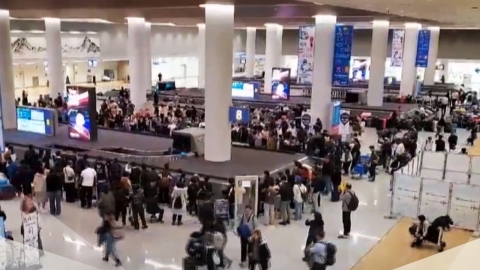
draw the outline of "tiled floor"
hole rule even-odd
[[[384,215],[388,212],[390,198],[388,193],[389,179],[384,173],[373,183],[362,180],[350,180],[360,200],[360,207],[352,216],[352,237],[342,241],[336,238],[341,228],[341,204],[332,203],[326,199],[322,201],[321,211],[325,219],[327,238],[338,246],[337,263],[328,269],[337,270],[350,269],[367,254],[398,221],[384,219]],[[93,233],[100,220],[95,210],[81,210],[77,204],[68,204],[64,203],[62,213],[58,218],[45,214],[41,214],[42,238],[47,255],[41,260],[45,269],[54,269],[60,265],[67,266],[69,270],[102,269],[114,269],[113,263],[106,263],[101,260],[101,250],[93,246],[97,236]],[[134,231],[127,229],[125,240],[120,242],[118,246],[125,269],[139,270],[152,269],[181,270],[181,258],[185,256],[185,244],[189,234],[200,227],[194,218],[187,218],[183,227],[174,227],[170,225],[171,215],[166,213],[166,225],[153,224],[145,231]],[[308,269],[301,260],[307,229],[302,222],[295,222],[287,227],[261,227],[265,237],[269,243],[273,257],[271,262],[273,270]],[[7,229],[12,231],[16,240],[21,239],[19,205],[18,201],[1,202],[2,209],[8,214]],[[235,261],[231,269],[235,270],[240,269],[238,264],[240,257],[239,240],[231,233],[225,253]],[[368,129],[364,136],[363,149],[376,142],[375,130]],[[376,258],[380,260],[395,260],[399,249],[393,249],[386,257]],[[468,134],[464,131],[459,131],[459,141],[464,142]],[[422,142],[431,134],[421,133],[419,141]],[[60,260],[58,256],[65,258]]]

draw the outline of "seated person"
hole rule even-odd
[[[416,225],[416,226],[415,230],[410,230],[411,235],[413,232],[414,240],[411,245],[413,247],[420,246],[423,242],[427,235],[430,224],[429,223],[424,215],[419,215],[418,218],[418,223],[414,225]],[[409,229],[413,229],[413,225],[412,227]]]

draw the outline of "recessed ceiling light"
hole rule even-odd
[[[151,23],[151,25],[160,26],[176,26],[176,24],[172,23]]]
[[[22,33],[25,31],[19,30],[11,30],[11,33]]]
[[[77,31],[69,31],[70,34],[81,34],[81,32]]]

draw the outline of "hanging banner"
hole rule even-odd
[[[341,102],[337,101],[336,102],[332,102],[331,113],[331,125],[330,134],[339,134],[339,130],[341,119]]]
[[[352,46],[353,38],[353,26],[336,26],[335,35],[335,39],[334,56],[333,63],[332,86],[348,86],[350,83],[349,79],[350,69],[350,63]]]
[[[350,111],[342,110],[340,110],[340,122],[338,132],[341,137],[343,142],[347,142],[350,141],[350,126],[349,122],[350,120]]]
[[[306,26],[300,26],[299,29],[298,54],[297,82],[299,84],[312,84],[312,80],[314,55],[314,49],[315,37],[314,39],[315,31],[315,26],[311,25]]]
[[[392,43],[391,65],[391,66],[396,67],[401,67],[403,62],[403,52],[404,44],[405,30],[393,30]]]
[[[430,30],[420,30],[418,34],[417,48],[416,59],[416,67],[423,67],[423,68],[427,67],[428,63],[428,59],[430,40]]]
[[[24,248],[25,266],[30,267],[40,265],[39,242],[38,217],[37,211],[32,213],[23,215],[22,217],[22,221],[24,232],[23,240]]]

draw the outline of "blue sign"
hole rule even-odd
[[[341,102],[336,101],[338,102],[332,102],[331,126],[331,133],[334,134],[338,134],[338,131],[341,120]]]
[[[44,135],[51,136],[55,136],[55,114],[53,110],[49,109],[19,106],[16,110],[17,114],[17,128],[19,131],[28,132]]]
[[[229,122],[234,122],[249,123],[250,121],[250,112],[249,108],[245,108],[229,107]]]
[[[418,34],[417,48],[416,61],[416,67],[427,67],[428,63],[428,59],[430,40],[430,30],[420,30]]]
[[[349,77],[350,71],[350,63],[352,47],[353,35],[353,26],[345,26],[337,25],[335,32],[335,39],[334,56],[333,63],[332,86],[348,86],[350,83]]]
[[[3,217],[0,217],[0,238],[6,238],[5,230],[5,226]]]

